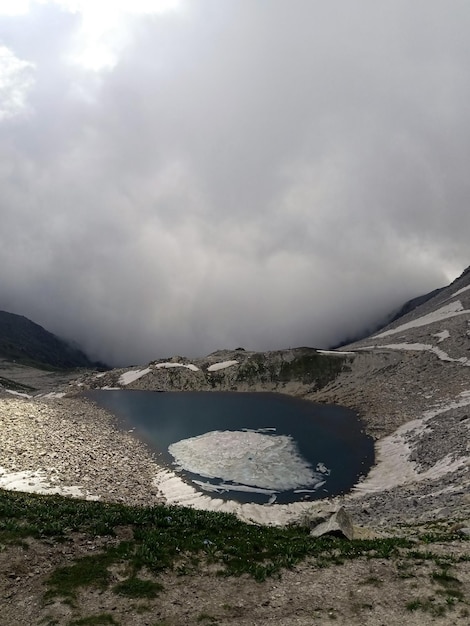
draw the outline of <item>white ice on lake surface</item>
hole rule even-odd
[[[169,450],[179,468],[206,478],[215,478],[265,490],[283,491],[305,487],[318,488],[324,481],[324,473],[314,471],[310,464],[301,456],[292,437],[285,435],[271,435],[254,431],[212,431],[202,435],[179,441],[169,446]],[[216,489],[221,485],[214,485]]]

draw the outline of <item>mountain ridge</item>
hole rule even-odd
[[[80,349],[60,338],[24,316],[0,310],[0,358],[26,365],[41,368],[64,370],[79,368],[90,368],[107,367],[102,363],[93,361]]]

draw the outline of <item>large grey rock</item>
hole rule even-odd
[[[343,507],[340,507],[329,519],[322,523],[321,523],[310,531],[310,535],[314,537],[319,537],[326,534],[346,537],[347,539],[352,540],[354,537],[354,531],[352,521],[350,517]]]

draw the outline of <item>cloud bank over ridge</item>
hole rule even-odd
[[[434,0],[376,2],[335,0],[326,5],[305,0],[175,2],[154,12],[113,13],[113,5],[102,2],[102,14],[72,11],[65,2],[31,2],[22,14],[0,14],[0,218],[0,308],[25,315],[56,333],[77,340],[92,356],[115,363],[141,362],[177,353],[197,356],[222,347],[268,349],[299,345],[328,346],[372,323],[407,299],[447,283],[468,265],[470,126],[469,112],[470,8],[467,2],[452,0],[450,7]]]

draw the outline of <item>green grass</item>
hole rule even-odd
[[[410,611],[420,610],[436,617],[442,616],[446,614],[448,610],[454,608],[457,603],[465,600],[464,595],[461,589],[462,584],[459,579],[449,572],[450,565],[447,560],[444,564],[441,563],[441,570],[436,570],[431,573],[431,580],[442,587],[436,590],[436,596],[430,596],[424,599],[420,598],[415,599],[409,602],[405,607]]]
[[[433,597],[428,598],[420,599],[419,598],[411,601],[406,605],[407,610],[413,612],[419,610],[423,612],[428,613],[435,617],[439,617],[445,615],[446,611],[446,607],[444,605],[436,603]]]
[[[433,561],[441,570],[435,572],[433,579],[446,589],[447,597],[458,598],[457,585],[448,572],[450,562],[429,550],[422,552],[415,549],[415,542],[402,538],[387,538],[349,541],[335,537],[312,538],[307,528],[301,526],[267,527],[245,524],[232,515],[167,506],[139,507],[74,500],[56,496],[43,496],[10,492],[0,490],[0,544],[19,543],[26,545],[29,537],[51,543],[70,541],[71,533],[81,533],[86,541],[104,537],[95,553],[74,559],[64,567],[57,568],[46,581],[48,597],[63,597],[73,603],[80,588],[92,587],[102,590],[110,588],[117,594],[132,598],[154,598],[162,588],[153,578],[169,569],[180,575],[192,574],[208,564],[222,576],[247,574],[259,582],[292,566],[309,557],[314,565],[324,567],[363,557],[371,559],[396,559],[398,563]],[[133,540],[119,542],[114,529],[123,526],[131,528]],[[117,584],[113,583],[111,573],[112,565],[126,571],[127,579]],[[380,584],[376,578],[369,578],[365,584]],[[147,573],[144,580],[138,576],[143,570]],[[456,560],[468,560],[465,556]]]
[[[76,560],[72,565],[58,568],[52,573],[47,582],[49,588],[47,593],[47,597],[53,597],[59,595],[64,597],[75,598],[76,592],[79,588],[92,586],[101,589],[106,589],[110,581],[110,577],[108,569],[113,563],[128,559],[131,555],[131,548],[130,544],[123,542],[116,546],[109,548],[104,552],[89,556],[86,556]]]
[[[119,626],[119,623],[114,620],[110,614],[103,613],[103,614],[96,615],[83,618],[69,622],[69,626],[99,626],[114,625]]]
[[[315,349],[304,348],[295,350],[293,359],[289,361],[278,359],[271,362],[266,362],[266,358],[262,353],[254,354],[239,366],[236,378],[237,382],[250,382],[256,379],[264,383],[279,382],[300,381],[304,384],[314,385],[315,389],[320,389],[334,380],[341,372],[350,369],[351,357],[326,355],[318,353]],[[212,374],[211,381],[214,387],[220,380]]]
[[[120,583],[113,588],[113,591],[119,595],[131,598],[155,598],[163,588],[161,584],[148,580],[144,580],[132,575],[132,577]]]

